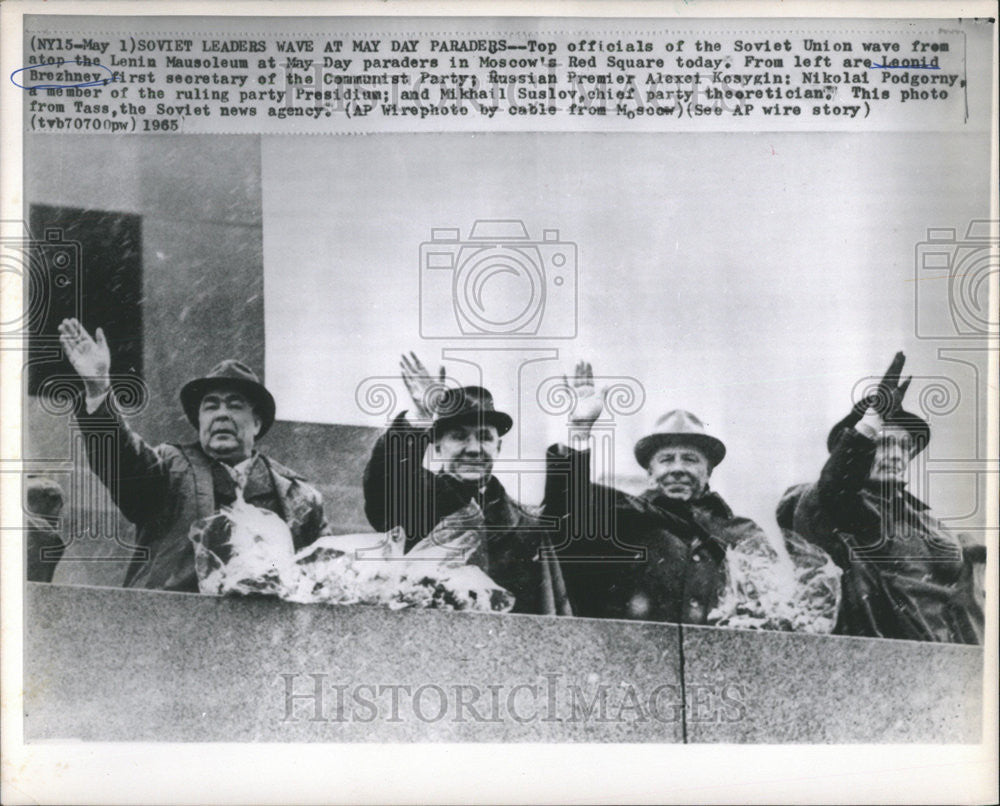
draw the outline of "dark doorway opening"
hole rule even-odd
[[[32,279],[26,290],[29,310],[35,313],[29,320],[29,364],[27,370],[28,395],[38,395],[46,381],[57,376],[73,377],[73,369],[62,355],[58,342],[58,325],[65,318],[76,317],[91,334],[100,326],[113,346],[111,373],[143,376],[142,314],[142,241],[141,216],[115,212],[36,204],[30,206],[29,220]]]

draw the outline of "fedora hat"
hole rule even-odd
[[[914,456],[924,450],[929,442],[931,434],[929,423],[918,415],[902,409],[898,409],[882,419],[884,425],[897,427],[905,429],[910,435],[915,448]],[[844,418],[833,427],[828,435],[827,444],[828,452],[832,452],[840,437],[841,433],[854,427],[861,419],[856,410]]]
[[[635,458],[643,468],[647,468],[651,458],[661,447],[680,444],[693,445],[705,454],[712,467],[718,465],[726,455],[725,445],[718,439],[706,433],[704,423],[697,417],[688,411],[677,409],[664,414],[656,421],[654,433],[643,437],[636,443],[634,450]]]
[[[494,425],[501,437],[512,428],[513,420],[507,413],[496,410],[492,395],[487,389],[477,386],[467,386],[458,388],[450,388],[444,391],[435,406],[435,418],[429,429],[432,436],[437,437],[443,430],[457,425],[478,424]]]
[[[261,421],[261,428],[256,438],[260,439],[269,429],[275,420],[275,402],[273,397],[261,383],[257,375],[245,363],[232,359],[225,359],[215,366],[207,375],[190,381],[183,386],[180,392],[180,399],[187,418],[196,429],[199,425],[198,414],[201,401],[205,394],[213,388],[224,386],[236,389],[247,397]]]

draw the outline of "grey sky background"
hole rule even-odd
[[[930,452],[930,502],[943,514],[966,515],[976,508],[977,484],[970,473],[936,473],[934,462],[974,462],[985,435],[985,353],[939,354],[939,347],[983,347],[982,338],[951,342],[917,336],[955,334],[949,294],[964,291],[967,310],[985,310],[985,288],[959,287],[953,271],[916,269],[918,249],[930,228],[954,228],[963,244],[969,221],[988,218],[988,138],[978,134],[783,134],[620,135],[568,134],[426,135],[263,139],[266,372],[286,420],[381,425],[386,418],[361,411],[355,390],[369,376],[386,376],[399,397],[394,412],[409,405],[397,372],[398,353],[411,349],[436,368],[444,349],[494,348],[468,357],[483,368],[445,360],[448,373],[463,383],[486,383],[500,407],[520,416],[502,455],[539,464],[547,444],[565,433],[565,417],[542,413],[535,398],[537,384],[587,357],[599,375],[635,377],[645,389],[645,404],[635,414],[615,417],[615,466],[621,487],[643,483],[630,449],[662,413],[677,407],[693,410],[730,449],[712,482],[736,510],[773,529],[773,508],[787,485],[816,478],[824,460],[826,432],[849,410],[854,386],[868,376],[880,376],[897,349],[907,352],[906,372],[916,376],[907,399],[910,408],[937,401]],[[459,227],[464,237],[477,219],[522,219],[534,240],[549,228],[577,246],[578,304],[557,295],[547,296],[545,314],[554,327],[576,315],[579,335],[569,340],[427,340],[420,337],[420,246],[436,227]],[[521,475],[518,495],[529,504],[541,498],[541,475]],[[986,272],[971,251],[955,246],[968,284]],[[529,348],[558,350],[558,359],[534,362],[517,376]],[[448,312],[449,299],[437,299],[435,311]],[[947,403],[933,393],[935,384],[946,390]]]

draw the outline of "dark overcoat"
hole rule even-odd
[[[193,547],[187,536],[192,523],[217,512],[211,460],[198,443],[149,445],[105,402],[94,413],[78,413],[78,421],[85,440],[88,462],[124,516],[136,526],[136,550],[126,574],[124,585],[128,587],[191,592],[198,592]],[[321,494],[300,475],[262,454],[258,454],[268,469],[281,510],[279,514],[289,526],[296,550],[304,547],[327,532]]]
[[[456,513],[474,501],[481,507],[484,517],[483,548],[470,560],[515,597],[514,612],[550,615],[570,615],[570,610],[558,562],[549,550],[551,527],[533,510],[514,501],[496,478],[491,476],[483,490],[443,473],[435,473],[424,467],[424,456],[430,442],[427,430],[410,426],[404,412],[399,415],[375,443],[363,479],[366,516],[375,530],[383,532],[398,526],[406,533],[406,551],[423,540],[443,518]]]
[[[753,535],[762,535],[760,527],[750,519],[737,517],[719,494],[709,491],[690,503],[671,499],[652,489],[638,496],[590,482],[590,453],[554,446],[549,449],[544,513],[561,521],[560,541],[557,550],[575,614],[583,616],[651,620],[678,623],[705,624],[724,584],[726,549]]]
[[[957,536],[933,515],[929,507],[900,484],[869,481],[876,443],[854,429],[843,429],[816,483],[789,489],[778,509],[779,517],[796,532],[827,551],[843,570],[843,603],[835,633],[956,643],[982,643],[983,611],[973,592],[971,558],[966,556]]]

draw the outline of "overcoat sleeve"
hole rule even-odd
[[[592,482],[590,478],[591,451],[578,451],[563,445],[552,445],[547,452],[545,491],[542,513],[546,516],[561,519],[563,526],[562,543],[583,538],[610,541],[618,550],[631,548],[629,536],[647,527],[670,529],[677,534],[705,533],[696,523],[665,508],[611,487]]]
[[[834,530],[849,533],[857,545],[876,544],[881,540],[881,520],[878,510],[864,500],[862,490],[869,476],[875,452],[875,442],[852,429],[845,429],[840,436],[820,474],[817,483],[805,489],[795,509],[794,531],[821,546],[837,559],[843,552],[843,547],[837,539]]]
[[[427,531],[426,516],[432,512],[433,498],[429,471],[423,467],[423,458],[430,440],[424,430],[410,426],[403,411],[376,442],[364,471],[363,484],[366,517],[376,531],[386,531],[400,525],[410,539]]]
[[[106,398],[92,414],[83,410],[77,413],[78,424],[85,438],[85,448],[90,468],[108,490],[114,502],[129,521],[138,524],[148,519],[163,508],[167,499],[170,481],[167,464],[160,449],[149,446],[109,405]]]

